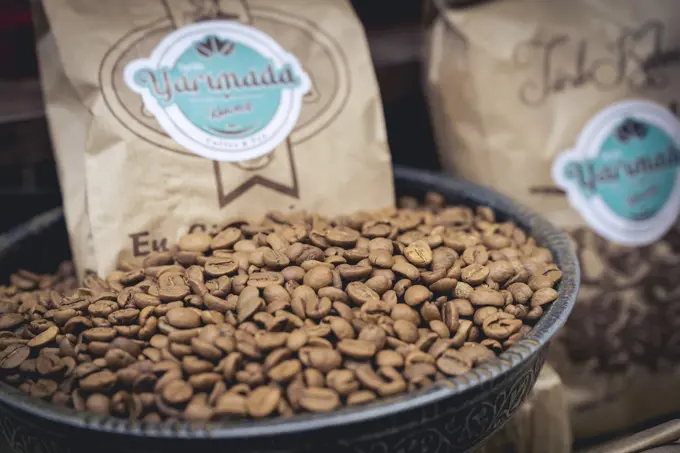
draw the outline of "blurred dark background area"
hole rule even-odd
[[[35,41],[29,0],[0,0],[0,77],[0,206],[4,207],[6,214],[0,216],[0,232],[60,203],[58,180],[42,105],[35,51]],[[425,98],[422,91],[420,57],[422,46],[422,0],[352,0],[352,4],[365,27],[381,91],[389,140],[394,164],[432,170],[439,169]]]

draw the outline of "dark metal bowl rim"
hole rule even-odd
[[[564,324],[575,302],[580,280],[580,269],[572,243],[564,234],[542,217],[493,190],[465,181],[426,171],[395,167],[395,180],[407,183],[435,187],[445,193],[457,193],[461,202],[491,206],[540,238],[543,245],[551,249],[563,273],[558,297],[527,337],[506,351],[497,359],[444,383],[437,383],[429,389],[379,401],[365,406],[345,408],[326,414],[306,414],[265,420],[222,423],[213,422],[205,423],[188,422],[154,423],[132,421],[80,412],[35,399],[0,381],[0,402],[28,415],[77,428],[133,436],[182,439],[195,438],[226,439],[301,433],[335,426],[352,424],[394,415],[404,411],[416,409],[468,391],[474,387],[503,376],[513,367],[518,365],[540,350]],[[63,213],[60,207],[40,215],[0,237],[0,259],[5,256],[13,245],[62,220]]]

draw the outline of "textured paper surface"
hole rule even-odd
[[[425,81],[441,160],[450,173],[489,186],[529,206],[572,234],[581,260],[583,279],[577,307],[555,345],[551,361],[567,387],[575,436],[583,438],[629,428],[642,421],[680,409],[680,388],[677,384],[680,354],[680,228],[676,225],[662,240],[643,248],[621,247],[596,235],[553,182],[550,169],[559,153],[572,147],[582,129],[591,118],[614,102],[630,99],[648,99],[675,110],[680,93],[680,12],[677,0],[603,0],[545,1],[508,0],[487,2],[439,15],[428,28]]]
[[[103,274],[113,269],[119,260],[136,258],[167,247],[188,230],[213,230],[230,217],[258,216],[269,210],[310,210],[332,215],[393,205],[392,174],[380,96],[363,29],[347,0],[198,0],[124,0],[96,2],[89,0],[51,0],[42,2],[51,30],[40,42],[39,53],[48,116],[63,189],[67,221],[79,275],[87,269]],[[238,163],[216,162],[189,153],[168,137],[153,116],[143,106],[141,96],[131,91],[122,78],[125,65],[136,58],[147,58],[161,39],[173,30],[198,20],[234,19],[265,32],[299,60],[312,81],[312,89],[307,93],[299,120],[287,140],[265,157]]]

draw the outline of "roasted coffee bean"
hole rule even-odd
[[[387,339],[387,334],[383,328],[375,324],[368,324],[360,330],[360,332],[357,339],[368,342],[375,344],[376,350],[381,350],[385,347]]]
[[[415,285],[410,287],[405,291],[404,296],[404,301],[407,305],[412,306],[419,305],[428,300],[432,297],[432,293],[427,287],[419,285]]]
[[[356,340],[350,339],[342,339],[337,346],[338,350],[345,355],[355,359],[367,359],[372,357],[376,354],[377,350],[375,343],[365,340],[360,339]]]
[[[4,350],[0,351],[0,369],[10,370],[19,367],[29,356],[31,351],[30,346],[18,344],[9,344]]]
[[[556,300],[558,296],[558,294],[556,290],[550,287],[541,287],[536,290],[531,297],[531,306],[536,307],[544,305],[552,302]]]
[[[347,405],[354,405],[365,404],[374,401],[377,397],[375,393],[369,390],[361,390],[350,394],[347,398]]]
[[[436,362],[437,368],[443,373],[449,376],[457,376],[465,373],[471,369],[472,363],[467,356],[460,352],[452,349],[449,349],[439,356]]]
[[[48,277],[22,271],[11,277],[9,287],[0,287],[0,367],[5,381],[36,397],[81,410],[154,422],[183,419],[199,421],[293,415],[300,411],[322,412],[423,388],[437,381],[465,373],[520,341],[559,295],[554,286],[563,278],[550,253],[509,222],[499,223],[489,208],[445,207],[443,197],[430,193],[424,208],[408,203],[409,208],[328,219],[317,215],[271,213],[260,223],[233,219],[218,233],[194,233],[184,236],[166,252],[154,252],[139,262],[125,262],[105,279],[87,276],[81,289],[76,288],[73,269]]]
[[[327,372],[340,367],[342,362],[342,357],[338,351],[331,349],[315,347],[303,347],[298,352],[300,360],[305,366],[315,368],[322,372]],[[366,353],[366,349],[360,349],[361,345],[358,347],[359,353]],[[342,340],[346,342],[351,340]],[[371,348],[367,346],[366,348]]]
[[[485,335],[489,338],[499,340],[506,339],[517,332],[523,326],[522,321],[507,313],[503,312],[497,312],[485,317],[482,324],[482,328]]]
[[[511,294],[515,303],[522,304],[526,304],[532,298],[533,292],[529,286],[524,283],[517,282],[510,285],[507,289]]]
[[[193,234],[188,234],[181,237],[178,243],[179,249],[183,251],[203,253],[209,250],[213,239],[210,235],[203,233],[195,233]]]
[[[325,412],[333,410],[340,406],[340,398],[335,390],[327,388],[309,388],[303,390],[300,396],[298,403],[305,410],[312,412]]]
[[[394,330],[397,337],[401,340],[407,343],[415,343],[419,338],[417,325],[411,322],[401,319],[394,321]]]
[[[247,399],[246,404],[248,412],[252,417],[258,418],[267,417],[275,411],[279,404],[281,397],[281,392],[278,387],[270,386],[263,386],[257,388],[251,392]]]
[[[479,287],[475,288],[468,298],[470,302],[474,305],[479,306],[488,306],[503,307],[505,304],[505,300],[502,294],[498,291],[493,290],[489,288],[483,287]]]

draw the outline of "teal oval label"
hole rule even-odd
[[[252,27],[231,21],[208,21],[184,27],[166,36],[152,52],[151,58],[132,61],[125,69],[125,80],[132,90],[140,94],[147,109],[154,115],[170,137],[190,151],[207,158],[224,161],[242,161],[260,157],[272,151],[290,134],[299,118],[303,97],[311,87],[310,79],[294,56],[287,53],[269,36]]]
[[[648,101],[629,101],[611,106],[593,119],[586,127],[579,138],[577,147],[560,155],[553,166],[553,177],[558,185],[566,191],[571,203],[582,215],[592,228],[607,239],[626,245],[646,245],[659,239],[675,222],[680,211],[680,189],[677,181],[680,174],[680,124],[670,111],[659,105]]]

